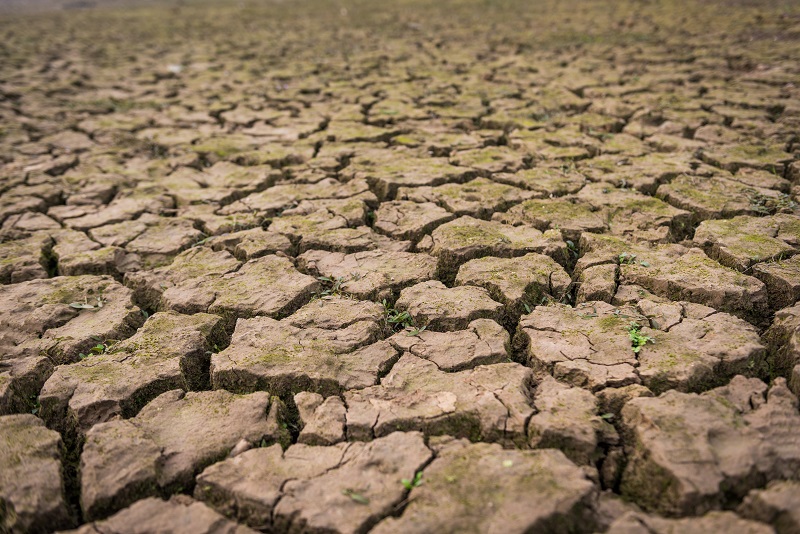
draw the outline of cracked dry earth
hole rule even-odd
[[[190,3],[0,14],[0,532],[161,533],[410,533],[799,533],[800,524],[800,8],[793,2],[522,2],[395,2],[299,0],[295,2]]]

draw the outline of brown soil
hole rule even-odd
[[[541,532],[545,533],[800,532],[800,138],[800,14],[796,1],[521,1],[135,1],[0,1],[0,532],[235,533]]]

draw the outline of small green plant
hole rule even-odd
[[[343,490],[342,489],[342,494],[348,497],[356,503],[366,505],[370,503],[370,499],[366,497],[359,493],[354,490],[348,488]]]
[[[754,189],[749,189],[748,191],[751,210],[761,215],[770,215],[779,212],[791,211],[795,209],[796,204],[792,199],[790,195],[784,193],[780,193],[776,196],[768,196]]]
[[[414,326],[412,316],[406,311],[400,311],[389,305],[385,298],[382,302],[386,322],[394,329],[410,327]]]
[[[193,247],[201,246],[203,245],[210,241],[215,236],[207,236],[200,239],[190,246]]]
[[[422,483],[422,478],[423,474],[422,471],[417,471],[413,479],[402,479],[401,482],[405,489],[410,490],[414,488],[419,487]]]
[[[406,330],[408,336],[418,336],[426,330],[427,325],[417,326],[413,318],[409,312],[397,310],[388,304],[385,298],[382,302],[384,310],[384,315],[386,323],[393,331]]]
[[[400,325],[404,327],[411,327],[413,320],[410,314],[406,311],[399,312],[394,309],[394,312],[387,316],[387,322],[393,325]]]
[[[114,340],[110,340],[100,341],[100,338],[92,336],[95,341],[99,341],[99,343],[89,349],[87,353],[79,353],[78,358],[82,360],[90,356],[103,354],[109,351],[109,349],[117,342]]]
[[[569,254],[576,260],[579,256],[579,252],[574,242],[570,240],[566,240],[566,244]]]
[[[428,325],[425,325],[421,327],[406,327],[407,334],[406,335],[410,337],[416,337],[418,336],[426,330],[427,326]]]
[[[324,288],[315,295],[316,298],[323,298],[327,297],[340,296],[342,291],[342,285],[346,282],[345,278],[340,276],[338,277],[318,276],[316,279],[323,283]]]
[[[626,252],[624,252],[619,255],[618,259],[620,265],[627,265],[625,264],[631,265],[638,264],[644,267],[649,267],[650,264],[646,261],[637,261],[637,255]]]
[[[643,346],[645,346],[648,342],[655,343],[655,339],[641,334],[641,326],[636,322],[632,322],[627,330],[631,341],[633,353],[638,354]]]

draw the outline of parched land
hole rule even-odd
[[[800,7],[792,1],[447,0],[443,2],[343,0],[130,3],[53,1],[46,5],[6,2],[0,16],[0,533],[302,533],[799,533],[800,516]]]

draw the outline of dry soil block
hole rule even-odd
[[[785,152],[781,144],[728,144],[704,149],[702,153],[702,158],[711,164],[734,173],[741,168],[749,168],[766,170],[777,175],[783,175],[785,164],[791,162],[793,158],[791,154]]]
[[[515,173],[499,173],[492,176],[494,181],[511,185],[530,190],[536,194],[535,198],[552,197],[557,197],[577,192],[586,184],[586,179],[583,175],[573,169],[568,169],[561,167],[535,167],[531,169],[521,170]]]
[[[446,434],[478,441],[492,441],[521,446],[526,441],[525,432],[526,420],[534,412],[529,400],[533,381],[532,371],[516,363],[503,363],[479,366],[473,369],[452,373],[442,372],[434,363],[406,353],[399,360],[380,384],[363,389],[346,391],[344,395],[347,412],[347,434],[350,439],[366,440],[386,435],[397,430],[419,430],[428,435]]]
[[[475,285],[487,289],[491,297],[505,306],[506,318],[512,320],[542,302],[548,300],[560,301],[566,293],[570,284],[570,278],[562,266],[550,257],[540,254],[531,253],[517,258],[504,258],[488,257],[471,260],[461,266],[454,282],[459,285]]]
[[[222,391],[192,392],[173,390],[163,394],[152,401],[134,418],[98,424],[88,431],[81,459],[81,505],[86,519],[102,518],[146,496],[156,496],[163,492],[172,492],[193,488],[195,476],[207,466],[226,457],[237,443],[244,440],[251,445],[274,442],[282,438],[279,400],[271,403],[269,393],[261,392],[243,396]]]
[[[494,212],[504,211],[513,205],[532,197],[535,193],[508,185],[494,182],[485,178],[479,178],[463,184],[446,184],[434,187],[399,188],[397,195],[398,200],[409,200],[420,203],[432,202],[459,216],[468,215],[476,218],[487,219],[491,217]]]
[[[187,167],[180,167],[161,182],[174,196],[179,207],[191,204],[216,203],[228,204],[235,200],[252,193],[273,185],[281,175],[268,166],[260,166],[244,167],[225,161],[221,161],[202,171]]]
[[[451,221],[456,217],[446,210],[431,202],[420,203],[408,201],[389,201],[381,204],[375,214],[374,230],[395,239],[418,241],[425,235],[441,224]]]
[[[425,445],[421,434],[396,432],[368,443],[342,443],[329,447],[316,447],[299,444],[289,447],[284,453],[278,445],[267,448],[254,449],[207,468],[198,478],[195,495],[220,512],[258,530],[273,530],[281,532],[322,532],[351,533],[364,532],[395,510],[405,496],[406,491],[400,480],[413,480],[415,475],[433,456]]]
[[[788,259],[775,262],[767,262],[756,264],[753,268],[753,276],[762,281],[766,286],[769,297],[770,306],[774,309],[791,306],[800,300],[800,256],[795,255]]]
[[[54,364],[65,364],[77,361],[82,353],[89,353],[90,348],[106,340],[120,340],[132,335],[145,318],[131,300],[132,292],[109,277],[79,276],[29,281],[7,286],[0,286],[0,347],[4,353],[0,370],[0,414],[30,410],[31,396],[35,397],[52,371]],[[78,302],[84,309],[70,306]]]
[[[313,184],[282,184],[271,187],[263,191],[252,194],[224,207],[217,212],[222,215],[230,215],[238,213],[257,213],[263,217],[271,217],[277,215],[284,210],[295,206],[303,200],[336,199],[342,199],[356,196],[368,191],[368,185],[362,180],[354,180],[344,184],[334,179],[327,178]]]
[[[92,212],[72,218],[68,218],[63,222],[70,228],[83,231],[107,225],[130,221],[144,214],[159,214],[165,210],[174,208],[174,200],[166,194],[163,188],[151,185],[139,186],[120,193],[108,204]]]
[[[500,320],[503,308],[502,304],[492,300],[487,290],[479,287],[465,286],[450,288],[438,281],[431,280],[403,289],[395,305],[395,309],[409,312],[418,326],[426,325],[428,330],[440,331],[457,330],[465,329],[469,323],[476,319],[482,318]]]
[[[329,277],[333,279],[342,279],[341,290],[360,299],[378,301],[385,298],[389,299],[398,294],[402,288],[436,277],[436,259],[426,254],[374,250],[350,254],[319,251],[309,251],[298,257],[298,265],[303,269],[315,275]]]
[[[762,381],[738,376],[728,385],[700,395],[669,391],[656,398],[639,398],[629,401],[623,409],[621,424],[628,460],[621,482],[622,494],[647,510],[666,515],[694,515],[716,508],[729,506],[745,496],[747,492],[777,478],[796,478],[800,470],[800,451],[796,429],[800,423],[796,399],[786,387],[784,378],[777,379],[769,392]]]
[[[761,321],[768,308],[766,286],[756,279],[720,265],[709,258],[700,249],[691,249],[674,261],[668,262],[655,258],[646,266],[639,262],[620,264],[620,282],[639,285],[658,295],[675,300],[685,300],[701,304],[742,317]]]
[[[255,534],[255,531],[227,519],[201,503],[184,496],[176,496],[167,501],[156,498],[143,499],[105,520],[89,523],[73,531],[66,532],[63,534],[95,534],[99,532],[112,532],[120,534],[134,534],[154,532],[168,532],[174,534]]]
[[[639,157],[623,158],[612,154],[596,157],[581,164],[580,170],[592,179],[610,183],[618,187],[633,188],[645,194],[653,195],[662,183],[681,179],[685,174],[693,174],[695,163],[691,154],[683,153],[664,153],[654,152]]]
[[[211,314],[181,315],[174,312],[161,312],[151,316],[134,336],[109,348],[105,354],[91,355],[74,364],[58,366],[41,391],[42,416],[50,427],[63,431],[71,427],[83,433],[96,423],[104,422],[118,416],[126,418],[133,417],[145,404],[165,391],[174,389],[195,390],[208,388],[210,355],[211,351],[226,340],[221,318]]]
[[[435,186],[450,182],[463,182],[478,175],[475,170],[450,164],[446,158],[423,158],[411,157],[395,151],[383,150],[354,158],[347,170],[348,175],[358,178],[365,178],[381,201],[395,199],[399,188],[405,186],[411,187],[430,186]]]
[[[539,532],[591,532],[593,524],[592,508],[596,495],[594,486],[579,469],[560,452],[555,450],[539,450],[533,451],[505,450],[495,444],[472,444],[462,440],[447,443],[438,451],[435,459],[423,472],[423,483],[409,494],[409,504],[400,517],[386,519],[372,531],[379,534],[415,532],[477,532],[508,533]]]
[[[616,307],[603,302],[584,303],[574,308],[562,305],[537,307],[531,314],[521,317],[514,343],[523,351],[529,365],[535,369],[548,372],[560,380],[595,391],[607,387],[618,387],[641,382],[657,393],[673,387],[683,391],[702,391],[723,383],[736,374],[758,368],[764,360],[765,352],[756,329],[743,320],[707,307],[685,302],[675,303],[644,298],[635,306]],[[640,335],[651,338],[635,352],[630,335],[633,323],[640,327]]]
[[[560,234],[556,231],[541,232],[532,227],[512,226],[493,221],[485,221],[464,216],[439,227],[432,232],[430,242],[424,246],[439,260],[439,275],[446,282],[454,279],[460,266],[470,260],[487,256],[508,258],[520,256],[533,252],[548,255],[561,262],[565,262],[567,257],[566,245],[561,241]],[[422,249],[424,242],[419,245]]]
[[[231,254],[223,250],[213,251],[205,247],[194,247],[178,255],[170,265],[147,271],[139,271],[126,273],[124,280],[126,286],[132,289],[138,302],[152,310],[167,309],[174,299],[173,294],[180,295],[183,291],[183,287],[195,281],[217,279],[228,273],[236,271],[241,265]]]
[[[309,445],[331,445],[346,440],[346,408],[341,398],[336,396],[331,396],[326,399],[317,393],[307,392],[299,392],[294,397],[294,402],[297,409],[301,429],[296,442]]]
[[[760,188],[756,189],[752,187],[722,176],[705,177],[681,175],[668,184],[661,185],[657,192],[657,197],[674,206],[692,213],[692,220],[695,224],[708,219],[719,219],[728,218],[740,215],[758,215],[762,208],[758,202],[763,199],[775,199],[781,194],[773,190]]]
[[[800,305],[778,311],[775,315],[772,325],[764,334],[763,339],[769,350],[769,360],[772,372],[776,375],[785,377],[790,382],[790,386],[796,394],[800,394],[800,384],[792,381],[793,369],[795,374],[800,375]]]
[[[4,532],[46,533],[61,528],[67,528],[74,523],[64,495],[61,458],[62,441],[58,433],[47,429],[41,420],[30,414],[0,416],[0,528]]]
[[[763,321],[763,315],[769,310],[766,286],[757,279],[721,265],[704,254],[702,250],[696,248],[688,249],[679,245],[655,245],[637,244],[611,236],[583,233],[580,243],[581,257],[575,266],[575,274],[584,277],[584,283],[594,283],[593,267],[611,264],[619,264],[619,283],[638,285],[660,296],[674,300],[683,300],[704,305],[754,321]]]
[[[706,534],[710,532],[732,532],[744,534],[770,534],[774,532],[770,527],[764,524],[743,519],[731,512],[710,512],[701,517],[697,517],[678,519],[669,519],[636,512],[629,512],[614,521],[606,532],[610,534],[671,534],[679,532],[683,534]]]
[[[759,489],[751,491],[741,505],[737,508],[737,512],[744,517],[771,524],[778,534],[787,534],[800,531],[800,483],[796,481],[773,481],[764,489]]]
[[[618,439],[612,426],[599,417],[597,399],[587,390],[566,385],[547,376],[538,384],[534,397],[534,405],[537,412],[530,420],[528,429],[529,445],[533,448],[553,448],[561,450],[568,458],[579,464],[594,464],[602,455],[597,446],[602,441],[614,445]]]
[[[46,255],[50,253],[55,243],[49,234],[39,233],[33,236],[22,239],[0,243],[0,283],[4,284],[17,283],[29,280],[47,278],[48,274],[46,268],[47,260]]]
[[[289,255],[292,250],[292,244],[286,236],[277,233],[264,231],[261,227],[229,233],[214,237],[205,243],[215,251],[226,250],[241,262],[279,252]]]
[[[511,208],[505,213],[495,213],[492,218],[493,220],[512,225],[529,225],[541,231],[553,229],[560,231],[564,239],[576,242],[584,231],[601,233],[609,229],[604,213],[599,212],[590,205],[571,198],[559,198],[557,199],[540,199],[528,200]]]
[[[345,299],[321,300],[310,303],[295,315],[282,321],[264,317],[238,320],[229,348],[212,356],[211,375],[213,387],[239,392],[246,391],[267,390],[284,397],[300,391],[312,391],[328,396],[352,388],[362,388],[375,384],[380,374],[386,372],[397,358],[398,352],[386,341],[378,341],[382,330],[379,305]]]
[[[234,318],[261,315],[277,317],[288,315],[307,302],[319,287],[319,282],[312,277],[298,272],[288,258],[269,255],[245,262],[238,271],[225,274],[217,278],[201,278],[187,281],[179,286],[167,289],[162,297],[162,302],[165,307],[184,313],[206,312],[223,315],[231,324]]]
[[[691,216],[689,212],[674,207],[657,198],[639,193],[633,189],[615,188],[602,183],[588,184],[574,197],[588,205],[607,222],[611,234],[621,236],[635,241],[668,242],[682,239],[690,229]]]
[[[270,233],[277,233],[286,237],[296,244],[298,252],[302,253],[309,250],[322,250],[349,254],[361,251],[379,249],[407,252],[411,247],[411,241],[397,241],[377,233],[367,226],[349,227],[346,218],[335,214],[325,209],[321,209],[315,212],[308,214],[286,215],[273,219],[269,229]]]
[[[487,319],[475,319],[462,330],[444,332],[424,331],[415,335],[407,331],[399,332],[387,340],[397,350],[407,352],[432,362],[442,371],[460,371],[480,365],[505,362],[509,360],[510,337],[505,329],[494,321]]]
[[[786,258],[795,254],[800,246],[800,217],[792,215],[780,214],[770,217],[759,217],[741,216],[725,220],[703,221],[695,232],[694,241],[697,245],[705,249],[709,256],[724,265],[745,272],[755,264],[767,261]]]
[[[139,255],[142,259],[145,268],[160,266],[171,262],[175,256],[203,238],[204,234],[196,228],[192,220],[180,218],[173,218],[153,217],[148,223],[146,229],[125,245],[127,251]],[[135,222],[142,221],[143,217]]]

